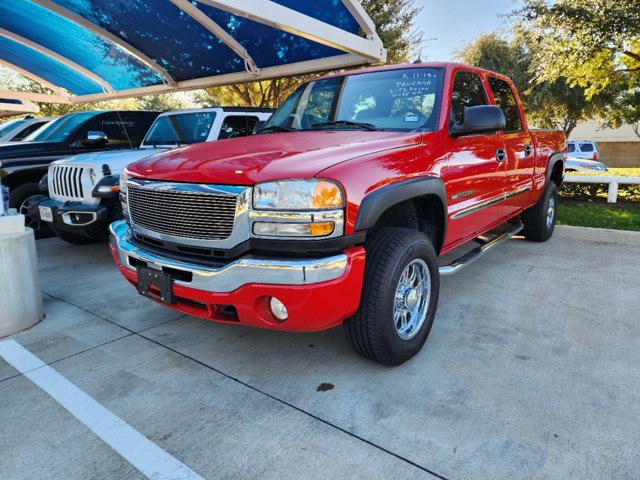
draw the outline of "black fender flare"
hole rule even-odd
[[[435,177],[423,177],[421,178],[406,180],[385,186],[372,192],[365,197],[361,203],[355,223],[355,232],[368,230],[374,227],[383,213],[393,206],[408,200],[423,197],[427,195],[434,195],[438,197],[442,205],[442,217],[444,221],[442,242],[446,236],[448,217],[446,188],[441,178]]]
[[[564,154],[561,152],[556,152],[551,154],[548,161],[546,171],[546,177],[545,186],[549,182],[554,169],[556,164],[559,162],[563,162],[563,178],[564,176]]]

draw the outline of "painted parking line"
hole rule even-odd
[[[201,476],[179,461],[107,409],[52,368],[47,365],[16,341],[12,339],[0,342],[0,356],[7,362],[49,395],[144,475],[152,480],[199,480],[203,480]]]

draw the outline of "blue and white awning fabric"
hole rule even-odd
[[[55,96],[0,90],[0,96],[28,100],[78,103],[223,85],[307,73],[384,61],[386,53],[370,19],[357,0],[13,0],[0,2],[0,63],[52,90]]]

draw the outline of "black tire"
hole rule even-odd
[[[355,315],[344,323],[345,333],[354,348],[360,355],[386,365],[400,365],[418,353],[425,342],[432,326],[437,307],[439,292],[439,273],[436,253],[431,241],[424,233],[410,229],[390,227],[377,231],[367,241],[365,247],[367,253],[364,282],[360,306]],[[397,296],[401,289],[400,281],[403,273],[415,265],[428,272],[430,283],[429,294],[423,302],[426,315],[421,323],[414,328],[411,338],[402,338],[394,318],[394,312],[397,312]],[[409,295],[403,297],[406,303]]]
[[[539,242],[543,242],[547,240],[552,236],[557,218],[558,190],[554,180],[549,181],[537,203],[532,207],[524,211],[522,215],[522,220],[524,225],[523,234],[527,240]]]
[[[106,236],[101,238],[94,238],[72,233],[52,226],[52,229],[57,236],[66,242],[75,245],[85,245],[100,242],[106,239]]]
[[[36,239],[52,237],[54,234],[47,223],[32,218],[28,213],[28,206],[30,201],[43,197],[42,193],[36,183],[27,183],[10,189],[9,208],[15,208],[20,213],[25,214],[25,225],[33,229],[34,233]]]

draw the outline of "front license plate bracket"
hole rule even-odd
[[[173,291],[173,286],[171,276],[167,273],[146,267],[137,267],[137,284],[138,292],[142,295],[162,302],[168,304],[175,304],[176,300]],[[154,286],[155,289],[149,288]]]

